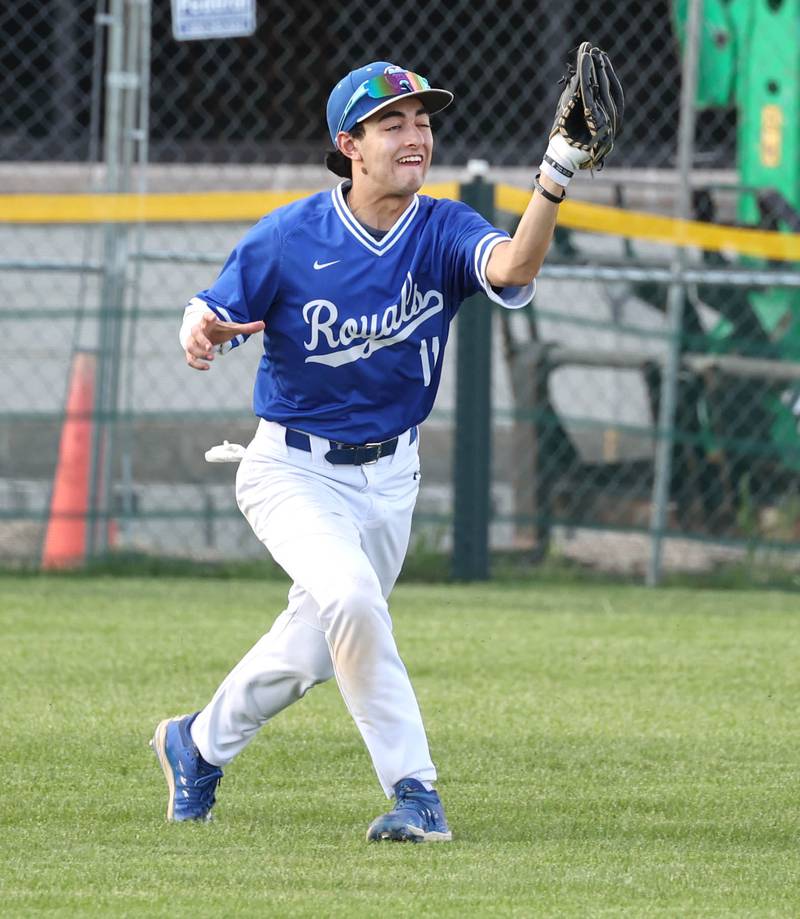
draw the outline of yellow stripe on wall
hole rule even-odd
[[[667,217],[577,201],[567,201],[560,206],[558,226],[678,246],[695,246],[706,250],[732,252],[739,254],[788,261],[800,260],[800,235],[761,230],[730,227],[694,221],[683,221]],[[530,200],[531,192],[505,185],[495,187],[495,207],[516,214],[522,214]]]
[[[0,223],[33,224],[172,222],[234,222],[253,221],[275,209],[313,194],[308,190],[281,191],[232,191],[177,194],[63,195],[0,195]],[[740,254],[786,261],[800,261],[800,235],[724,226],[693,221],[680,221],[669,217],[570,200],[560,206],[559,226],[672,245],[691,246],[713,251],[728,251]],[[495,207],[516,214],[522,214],[530,199],[530,191],[499,184],[495,188]],[[459,184],[451,182],[426,185],[421,192],[434,197],[459,198]]]
[[[208,192],[187,194],[51,195],[0,195],[0,223],[40,224],[130,222],[231,222],[256,220],[268,212],[312,194],[310,190]],[[457,183],[435,183],[423,188],[422,193],[437,197],[458,197]]]
[[[302,197],[306,193],[297,191],[277,192],[209,192],[189,194],[49,195],[0,195],[0,222],[21,223],[74,223],[199,221],[232,221],[256,219],[265,213]]]

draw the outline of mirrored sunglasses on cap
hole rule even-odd
[[[348,115],[359,100],[367,96],[373,99],[381,99],[429,90],[430,85],[427,79],[418,74],[408,71],[396,71],[383,74],[365,81],[354,92],[344,109],[337,128],[337,132],[342,131]]]

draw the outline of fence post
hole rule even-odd
[[[128,272],[130,227],[126,224],[110,222],[104,226],[104,249],[102,282],[100,291],[99,354],[98,380],[95,397],[95,423],[89,510],[88,557],[103,556],[113,544],[111,525],[114,500],[114,482],[118,463],[120,419],[119,415],[121,367],[123,362],[124,312]],[[137,95],[148,92],[144,85],[150,75],[143,72],[143,59],[149,61],[149,0],[109,0],[109,14],[103,21],[108,27],[108,48],[105,78],[104,160],[105,164],[105,191],[109,193],[130,192],[135,147],[142,142],[142,125],[136,123],[143,115],[143,107]]]
[[[667,314],[670,334],[667,358],[662,376],[657,432],[650,528],[651,538],[651,552],[646,575],[646,586],[656,586],[661,582],[663,541],[664,533],[668,523],[667,514],[672,473],[672,458],[677,389],[681,358],[683,306],[686,288],[684,274],[686,255],[683,246],[677,246],[672,261],[673,279],[669,286]],[[691,211],[691,173],[694,151],[695,117],[695,102],[703,8],[703,0],[689,0],[687,28],[682,75],[677,167],[679,182],[676,199],[675,217],[687,221]]]
[[[489,522],[491,417],[490,413],[492,306],[486,295],[478,294],[465,301],[458,313],[457,336],[456,424],[454,450],[454,500],[452,576],[459,580],[486,580],[489,576],[488,530]],[[482,180],[488,164],[478,161],[470,164],[472,180],[460,187],[461,200],[483,215],[489,222],[494,222],[494,186]]]

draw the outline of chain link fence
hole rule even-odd
[[[604,10],[586,0],[567,1],[541,15],[518,1],[477,5],[451,0],[426,4],[357,0],[330,10],[307,0],[258,4],[256,33],[246,38],[178,42],[173,38],[169,5],[136,0],[25,0],[0,8],[2,110],[0,114],[0,173],[8,216],[0,215],[0,262],[7,324],[2,343],[5,385],[0,396],[0,561],[38,565],[46,545],[77,353],[89,355],[93,383],[90,427],[73,433],[91,439],[88,551],[128,551],[196,558],[259,558],[263,552],[233,503],[232,467],[208,465],[203,451],[224,439],[246,443],[255,425],[249,406],[258,348],[251,344],[202,375],[187,370],[177,344],[177,325],[186,299],[209,284],[251,218],[93,222],[64,215],[28,224],[8,215],[25,207],[22,195],[203,193],[325,188],[336,180],[319,165],[329,144],[323,113],[328,90],[350,68],[371,59],[391,59],[456,92],[456,105],[435,119],[436,151],[432,182],[466,181],[468,160],[486,159],[493,184],[526,189],[541,155],[569,52],[586,36],[609,51],[625,87],[628,113],[623,138],[603,174],[574,182],[572,199],[615,209],[669,216],[678,194],[677,149],[685,3],[626,1]],[[660,431],[658,421],[673,320],[667,309],[673,250],[650,235],[625,234],[626,217],[601,230],[565,225],[558,231],[533,306],[520,313],[493,313],[491,546],[532,560],[557,554],[603,568],[643,571],[652,541],[656,445],[672,437],[665,563],[704,568],[757,547],[800,551],[800,506],[798,441],[800,330],[792,261],[690,247],[689,267],[701,272],[682,292],[675,429]],[[698,100],[705,105],[693,139],[694,217],[701,222],[797,231],[797,175],[776,190],[747,165],[745,128],[763,111],[725,76],[725,63],[762,21],[735,19],[725,5],[706,0]],[[449,551],[452,544],[456,359],[451,346],[439,399],[422,438],[425,470],[414,537],[419,545]],[[797,3],[752,2],[778,21]],[[518,213],[498,199],[495,220],[512,230]],[[735,270],[773,270],[771,277],[733,284]],[[785,106],[787,162],[794,102],[772,92]]]
[[[667,0],[628,0],[610,9],[585,0],[568,0],[538,15],[524,0],[477,4],[464,0],[438,0],[421,8],[408,0],[348,3],[329,8],[312,0],[259,3],[256,34],[247,38],[175,42],[172,36],[170,4],[147,4],[152,24],[150,63],[150,161],[162,163],[249,163],[318,164],[328,143],[324,118],[326,98],[332,85],[359,62],[386,58],[423,73],[454,91],[459,104],[437,121],[437,163],[462,166],[470,158],[485,158],[494,166],[535,165],[551,123],[559,78],[581,32],[611,53],[630,101],[625,145],[615,156],[615,166],[668,167],[674,164],[680,69],[679,51],[672,24],[675,14]],[[92,102],[102,88],[94,68],[107,61],[104,18],[112,0],[21,0],[0,10],[0,26],[4,39],[0,79],[6,104],[0,116],[0,159],[23,161],[86,161],[91,155]],[[730,166],[735,125],[730,108],[705,121],[697,152],[704,159]]]

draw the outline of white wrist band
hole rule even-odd
[[[574,174],[581,167],[581,161],[587,156],[583,152],[571,146],[567,142],[565,138],[556,133],[550,140],[542,161],[540,165],[540,171],[555,182],[564,187],[568,185]]]
[[[540,171],[549,178],[563,187],[567,187],[574,174],[571,170],[567,171],[559,164],[554,159],[550,159],[546,153],[539,167]]]

